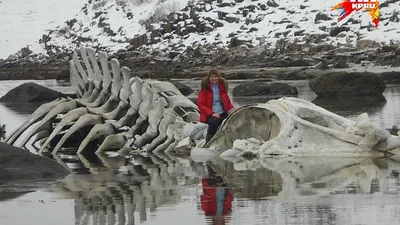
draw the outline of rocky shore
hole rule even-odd
[[[356,48],[334,48],[322,45],[311,47],[301,51],[289,51],[290,48],[269,50],[265,49],[250,48],[244,45],[230,48],[217,48],[212,45],[194,49],[189,47],[183,54],[170,52],[167,56],[162,56],[158,51],[150,54],[136,50],[121,50],[111,56],[117,58],[123,66],[128,66],[132,71],[132,75],[148,78],[160,79],[183,78],[202,78],[207,70],[215,67],[221,69],[226,77],[230,79],[249,79],[270,78],[280,80],[288,80],[311,79],[332,71],[366,71],[373,72],[374,68],[386,68],[386,72],[399,71],[396,67],[400,67],[400,45],[394,45],[375,47],[377,43],[369,42],[363,42]],[[70,51],[50,57],[41,57],[39,60],[37,55],[30,55],[16,59],[0,60],[0,80],[43,79],[69,79],[69,66],[68,62],[71,58]]]

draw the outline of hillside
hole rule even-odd
[[[285,57],[303,58],[307,56],[311,58],[293,64],[293,59],[284,61],[281,66],[310,66],[327,59],[326,64],[337,64],[341,59],[342,69],[347,64],[372,62],[378,65],[400,66],[400,49],[398,45],[400,38],[400,0],[392,0],[382,1],[380,5],[380,19],[379,28],[375,28],[367,12],[358,12],[337,24],[339,12],[329,10],[340,1],[303,0],[299,1],[287,0],[199,0],[195,1],[181,0],[89,0],[75,17],[56,27],[43,36],[40,41],[49,56],[62,56],[80,46],[90,46],[113,53],[125,64],[132,68],[164,71],[168,69],[178,71],[195,67],[220,65],[231,66],[242,64],[266,67],[277,65],[275,61],[267,60]]]

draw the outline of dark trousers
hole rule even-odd
[[[225,113],[220,114],[220,116],[222,118],[219,119],[213,116],[210,116],[207,120],[206,122],[209,126],[207,134],[206,142],[207,140],[207,142],[214,136],[222,122],[227,116]]]

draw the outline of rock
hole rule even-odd
[[[328,21],[333,19],[331,18],[327,15],[323,13],[320,12],[319,11],[315,17],[314,22],[316,23],[321,20]]]
[[[316,53],[325,52],[335,49],[335,47],[329,44],[316,44],[318,45],[314,45],[309,48],[309,52],[312,53]]]
[[[269,83],[271,84],[260,82],[249,82],[236,86],[232,92],[233,96],[250,96],[271,95],[278,95],[282,96],[286,95],[295,96],[298,94],[297,88],[284,83]]]
[[[348,27],[343,26],[339,27],[335,27],[331,29],[329,35],[333,37],[339,36],[338,35],[338,34],[344,31],[350,31],[350,28]]]
[[[399,136],[398,135],[398,133],[400,130],[397,125],[393,125],[392,128],[386,129],[391,135]]]
[[[383,80],[378,74],[366,72],[352,72],[348,73],[344,72],[334,72],[312,79],[309,83],[310,88],[319,96],[381,96],[386,87],[386,85]]]
[[[334,62],[333,68],[349,68],[349,66],[346,61],[342,60],[337,61],[335,64]]]
[[[356,46],[358,49],[375,48],[381,47],[381,44],[378,42],[371,40],[359,40],[356,45]]]
[[[62,80],[69,81],[70,79],[70,70],[68,69],[64,69],[60,70],[56,75],[56,80]]]
[[[0,142],[0,180],[2,183],[17,182],[22,182],[28,185],[32,185],[33,181],[41,182],[46,181],[54,181],[58,179],[62,179],[69,174],[69,171],[65,168],[52,159],[30,153],[29,151],[25,150]]]
[[[175,85],[184,96],[187,96],[194,92],[195,91],[186,85],[178,81],[168,81]]]
[[[230,47],[235,47],[245,44],[249,42],[248,40],[239,39],[239,38],[235,36],[231,38],[230,41]]]
[[[54,100],[61,97],[67,97],[68,95],[42,86],[38,84],[31,82],[27,83],[25,83],[11,90],[3,96],[0,98],[0,102],[21,102],[19,103],[28,102],[45,102]]]
[[[379,51],[384,52],[396,52],[396,50],[398,46],[392,45],[386,45],[382,46],[379,50]]]
[[[225,16],[225,21],[229,22],[230,23],[234,23],[236,21],[236,17],[230,14],[229,14]]]
[[[315,67],[317,69],[324,70],[329,69],[329,67],[327,63],[323,61],[319,62]]]
[[[312,102],[317,105],[324,108],[329,108],[333,106],[343,108],[355,108],[355,107],[359,108],[382,107],[387,103],[386,98],[383,96],[329,96],[331,97],[323,96],[317,96]]]
[[[387,84],[391,83],[392,84],[397,83],[395,84],[400,83],[400,72],[398,71],[393,71],[389,72],[385,72],[381,73],[381,77],[384,81]]]
[[[399,56],[400,54],[400,46],[398,46],[395,51],[395,55]]]
[[[284,72],[276,75],[276,79],[279,80],[310,80],[315,78],[317,76],[308,73],[307,70],[301,69],[300,70],[291,72]]]
[[[287,57],[283,58],[274,60],[270,60],[270,61],[266,63],[265,67],[304,67],[311,66],[313,65],[310,59],[301,58],[299,59],[293,59],[289,57]]]
[[[268,0],[267,5],[271,7],[279,7],[279,5],[273,0]]]

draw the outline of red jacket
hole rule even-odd
[[[201,205],[202,210],[204,211],[206,216],[210,216],[215,215],[217,210],[216,193],[216,188],[211,186],[210,187],[206,178],[203,178],[202,181],[203,193],[200,197]],[[229,189],[227,189],[226,196],[226,198],[224,202],[224,208],[222,214],[223,215],[229,214],[231,212],[232,208],[233,195]]]
[[[212,91],[210,82],[207,80],[203,79],[202,86],[202,87],[198,94],[197,104],[199,108],[200,112],[200,122],[205,123],[210,116],[215,112],[212,111],[213,97],[213,91]],[[224,109],[224,111],[227,115],[229,111],[234,108],[234,107],[228,95],[227,88],[227,84],[225,80],[226,79],[220,78],[219,87],[220,98]]]

